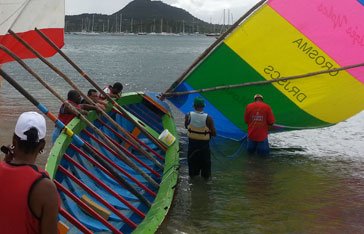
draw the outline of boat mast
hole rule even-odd
[[[160,29],[161,35],[163,32],[163,18],[161,18],[161,22]]]
[[[185,21],[183,19],[183,36],[185,33]]]
[[[118,23],[117,14],[115,14],[116,19],[115,20],[115,33],[117,33],[118,27],[117,28],[118,24],[117,26]]]
[[[122,31],[122,12],[120,15],[120,34]]]
[[[133,17],[131,20],[131,32],[129,33],[133,33]]]
[[[156,30],[155,18],[153,20],[153,31],[155,34]]]
[[[94,32],[94,18],[95,14],[93,14],[92,23],[91,32]]]

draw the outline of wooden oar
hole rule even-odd
[[[133,169],[142,175],[147,181],[151,183],[154,187],[159,188],[159,184],[140,168],[123,152],[111,141],[109,139],[102,131],[95,126],[86,118],[73,106],[67,102],[53,89],[36,73],[17,56],[12,52],[5,47],[0,44],[0,49],[4,51],[16,61],[27,71],[35,78],[46,88],[63,103],[69,107],[75,114],[89,126],[100,136],[101,136],[106,143],[114,150],[116,151],[123,161]]]
[[[131,210],[143,219],[145,218],[145,214],[137,208],[127,200],[119,194],[115,192],[112,188],[107,185],[101,180],[94,175],[82,165],[74,159],[67,154],[64,154],[63,157],[66,160],[78,169],[88,177],[92,180],[98,184],[98,186],[103,188],[109,193],[115,197],[121,202],[124,204]],[[112,174],[109,172],[94,160],[92,159],[80,149],[73,145],[73,148],[77,148],[77,152],[78,152],[87,160],[94,166],[99,168],[102,171],[112,178],[113,178]]]
[[[322,74],[326,74],[334,72],[338,72],[342,71],[356,68],[364,66],[364,63],[357,63],[359,64],[354,64],[337,68],[312,72],[303,74],[284,77],[269,80],[259,81],[249,82],[237,84],[230,85],[226,85],[200,89],[187,91],[175,92],[164,93],[165,98],[166,97],[170,97],[186,95],[198,93],[203,93],[222,90],[253,86],[270,84],[273,83],[283,81],[298,79],[310,78],[314,76],[317,76]]]
[[[77,135],[70,129],[61,122],[55,115],[50,112],[46,106],[40,103],[20,85],[5,72],[0,68],[0,75],[6,80],[17,90],[35,106],[50,119],[56,124],[56,126],[62,129],[65,129],[65,133],[74,141],[77,146],[81,147],[87,151],[93,158],[110,172],[117,180],[117,181],[125,186],[125,188],[142,201],[147,207],[151,207],[150,202],[122,177],[117,173],[114,170],[106,161],[101,158]]]
[[[65,80],[73,89],[77,90],[84,99],[89,103],[90,103],[96,107],[98,111],[99,112],[112,123],[115,127],[126,135],[130,139],[136,144],[135,140],[130,137],[130,133],[121,126],[113,119],[109,116],[106,112],[96,105],[96,103],[80,90],[74,82],[70,80],[67,76],[56,67],[52,64],[26,42],[15,33],[11,30],[7,31],[17,40],[23,45],[37,57],[57,74]],[[162,169],[163,169],[163,165],[159,162],[148,152],[142,148],[138,146],[138,150],[145,156],[150,160],[157,166]]]
[[[57,45],[51,40],[42,32],[36,28],[35,27],[35,31],[50,45],[72,66],[78,71],[83,78],[84,78],[99,91],[102,95],[106,97],[109,102],[111,102],[114,107],[122,113],[124,117],[130,121],[137,127],[141,130],[141,132],[145,135],[155,144],[161,149],[165,151],[166,151],[167,148],[160,141],[154,137],[147,131],[136,121],[113,99],[100,88],[100,86],[95,83],[90,77],[63,52],[59,49]],[[132,140],[132,142],[136,142],[134,141]]]
[[[131,145],[127,139],[103,121],[99,119],[97,121],[102,125],[106,127],[109,130],[116,136],[120,139],[126,142],[126,143]],[[161,160],[163,161],[165,160],[164,157],[157,152],[145,143],[142,141],[140,141],[140,144],[155,155],[157,157]],[[136,139],[138,138],[132,135],[134,139]]]
[[[103,217],[95,211],[88,205],[83,201],[68,190],[67,188],[57,181],[54,181],[55,184],[57,188],[61,191],[67,196],[69,197],[79,206],[94,217],[96,219],[112,231],[113,233],[118,234],[122,234],[122,232],[115,227]]]
[[[134,155],[126,149],[120,144],[108,136],[106,136],[109,140],[113,142],[114,145],[119,145],[119,147],[122,151],[141,165],[153,174],[158,177],[161,177],[161,175],[156,171],[136,156]],[[103,142],[95,136],[90,132],[84,129],[82,132],[83,132],[98,144],[103,148],[114,155],[115,155],[116,158],[120,158],[119,157],[118,153],[114,151]]]
[[[102,197],[91,189],[91,188],[74,175],[69,171],[65,168],[63,166],[59,165],[58,170],[73,181],[75,183],[79,186],[85,191],[89,194],[94,197],[101,203],[109,209],[116,215],[120,218],[132,228],[135,229],[138,225],[123,214],[117,209]]]
[[[59,213],[72,224],[79,230],[84,234],[92,234],[94,233],[90,230],[80,222],[73,216],[61,207]]]

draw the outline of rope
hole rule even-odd
[[[238,141],[241,142],[239,147],[235,150],[235,152],[231,154],[227,154],[225,153],[219,148],[217,143],[216,143],[214,138],[210,140],[214,148],[220,154],[218,155],[222,155],[227,158],[232,160],[236,158],[240,155],[244,148],[244,142],[246,141],[246,137],[245,137],[241,140]],[[215,156],[214,158],[217,160],[218,160]]]
[[[291,80],[296,79],[309,78],[313,76],[334,72],[337,72],[351,69],[364,66],[364,63],[358,63],[360,64],[356,64],[342,67],[333,69],[325,70],[298,75],[293,76],[283,77],[271,80],[262,81],[250,82],[239,84],[231,85],[219,86],[208,88],[179,92],[168,92],[163,94],[164,97],[167,97],[178,96],[197,93],[201,93],[214,91],[227,89],[231,89],[250,86],[261,85],[270,84],[275,82]]]

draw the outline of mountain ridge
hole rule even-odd
[[[106,32],[113,33],[128,32],[137,33],[144,32],[149,33],[153,32],[157,33],[161,33],[165,32],[170,33],[207,33],[216,32],[215,29],[221,26],[205,22],[195,17],[184,9],[171,6],[160,1],[142,0],[134,0],[121,9],[110,15],[102,14],[94,14],[86,13],[78,15],[66,15],[65,30],[67,32],[79,32],[83,31],[90,32]]]

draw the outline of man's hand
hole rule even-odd
[[[158,99],[162,101],[163,101],[167,98],[166,97],[163,93],[159,93],[157,96]]]
[[[6,146],[2,146],[1,149],[1,150],[5,155],[4,161],[9,162],[11,162],[13,160],[14,156],[14,147],[10,147],[12,146],[10,145]]]

